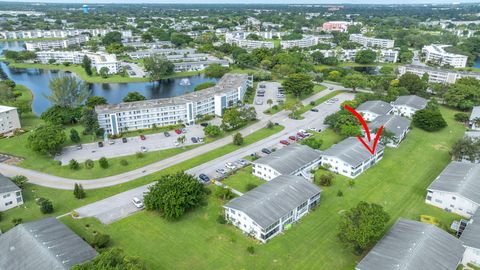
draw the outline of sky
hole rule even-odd
[[[342,3],[359,4],[359,2],[363,4],[413,4],[436,3],[448,4],[451,3],[480,3],[480,0],[361,0],[363,1],[355,0],[42,0],[15,0],[15,2],[32,2],[55,3],[81,3],[86,4],[103,3],[101,4],[110,3],[117,3],[115,4],[124,3],[175,3],[179,4],[198,3],[196,4],[205,3],[223,4],[228,3],[234,4],[238,3],[249,4],[338,4]],[[6,0],[0,0],[1,2]]]

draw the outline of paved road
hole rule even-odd
[[[283,131],[233,152],[195,167],[187,171],[187,173],[197,175],[203,172],[212,178],[217,177],[215,170],[219,168],[224,168],[225,162],[234,162],[253,153],[258,152],[263,148],[276,146],[281,147],[278,143],[280,139],[285,139],[299,129],[304,129],[308,127],[324,128],[323,123],[324,118],[335,111],[339,110],[339,104],[345,100],[352,99],[354,94],[348,93],[337,95],[338,101],[334,104],[329,105],[324,103],[317,106],[320,112],[305,112],[305,120],[292,120],[285,116],[281,121],[285,128]],[[81,218],[86,217],[95,217],[105,224],[107,224],[128,216],[140,210],[134,206],[131,201],[134,196],[143,200],[143,193],[147,191],[149,185],[145,185],[113,196],[91,204],[82,207],[75,210]]]
[[[23,175],[27,177],[31,183],[52,188],[72,190],[74,183],[81,183],[85,189],[93,189],[111,186],[131,181],[138,178],[164,169],[180,163],[184,161],[203,154],[215,149],[231,143],[231,137],[226,137],[205,145],[200,146],[193,149],[174,156],[125,173],[103,178],[79,180],[56,176],[29,169],[21,168],[16,166],[0,163],[0,171],[7,176]],[[295,126],[288,125],[296,120],[288,121],[288,112],[282,111],[272,116],[259,114],[259,121],[239,131],[244,137],[264,127],[268,121],[278,122],[286,126],[284,132],[294,132],[298,128]],[[303,103],[307,104],[312,101],[322,97],[330,93],[330,90],[324,90],[304,100]],[[342,86],[334,85],[334,89],[340,89]],[[312,112],[308,112],[304,115],[309,119],[308,114]],[[329,83],[325,85],[329,88]]]
[[[126,67],[128,66],[131,68],[127,70],[130,77],[139,77],[141,78],[146,76],[146,74],[143,69],[143,68],[134,63],[132,63],[122,62],[122,65]]]

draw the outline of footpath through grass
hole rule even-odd
[[[2,218],[0,221],[0,228],[3,232],[13,226],[11,220],[14,218],[22,218],[24,222],[33,220],[48,216],[57,216],[71,211],[83,205],[94,202],[130,189],[153,182],[162,175],[186,170],[194,167],[232,152],[270,136],[283,130],[284,126],[275,126],[271,129],[263,128],[249,135],[244,137],[244,143],[241,147],[231,144],[215,149],[209,152],[182,162],[163,170],[137,179],[126,183],[110,187],[86,191],[87,195],[86,199],[80,200],[74,199],[72,191],[52,189],[27,183],[27,186],[23,193],[25,205],[2,213]],[[40,197],[44,197],[49,199],[53,202],[55,210],[51,215],[42,215],[34,200]],[[74,180],[71,184],[74,185]]]
[[[172,222],[166,221],[154,213],[144,211],[107,226],[99,225],[97,221],[64,219],[66,223],[82,236],[88,237],[93,229],[108,233],[112,238],[112,245],[123,248],[128,254],[143,257],[150,269],[323,269],[351,270],[362,257],[354,255],[339,242],[336,236],[336,230],[341,213],[363,200],[383,205],[391,217],[389,227],[400,217],[418,220],[421,214],[432,216],[439,220],[443,228],[447,227],[456,216],[428,205],[424,201],[427,187],[450,161],[449,149],[463,134],[466,128],[452,119],[455,111],[441,107],[441,111],[450,126],[438,132],[430,133],[414,128],[407,136],[398,149],[386,149],[384,157],[382,161],[357,178],[353,187],[349,189],[347,178],[335,176],[333,186],[324,188],[319,206],[289,230],[263,246],[245,236],[231,225],[222,225],[216,222],[218,215],[222,213],[223,202],[210,195],[208,205],[189,213],[178,221]],[[250,256],[246,250],[247,246],[254,246],[255,254]],[[337,197],[337,190],[342,190],[343,196]],[[91,227],[85,228],[86,222]]]

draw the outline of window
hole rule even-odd
[[[7,198],[10,197],[11,194],[9,192],[8,194],[4,194],[3,197],[3,198]]]
[[[7,202],[6,201],[5,206],[9,206],[9,205],[13,204],[13,201],[8,201],[10,202]]]

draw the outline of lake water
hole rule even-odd
[[[120,103],[125,96],[130,92],[137,91],[148,99],[168,98],[169,97],[179,96],[192,91],[197,84],[209,81],[216,82],[216,79],[204,77],[203,74],[198,76],[182,77],[161,80],[160,82],[128,83],[102,83],[88,84],[92,91],[92,95],[105,97],[110,104]],[[0,63],[0,65],[9,77],[18,84],[24,85],[31,89],[34,95],[32,109],[35,114],[39,115],[50,107],[52,103],[44,96],[52,94],[49,85],[50,78],[65,76],[76,76],[69,72],[52,70],[34,69],[29,68],[25,69],[10,68],[4,63]],[[191,84],[187,86],[179,85],[184,78],[189,78]]]
[[[477,58],[474,63],[473,67],[476,68],[480,68],[480,58]]]

